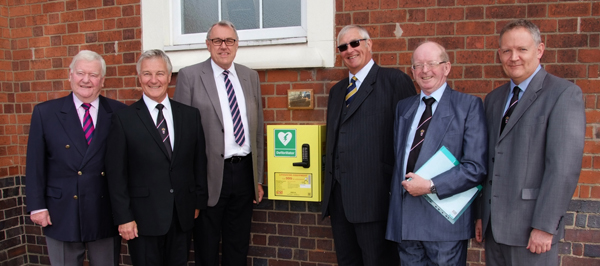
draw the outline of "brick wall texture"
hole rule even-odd
[[[448,49],[453,64],[448,84],[457,90],[483,97],[494,88],[508,80],[502,71],[496,51],[499,30],[509,21],[518,18],[529,18],[540,27],[546,50],[542,59],[544,67],[551,73],[577,83],[584,92],[587,121],[586,141],[581,175],[568,212],[566,238],[560,245],[561,265],[600,265],[600,100],[600,1],[538,0],[335,0],[335,27],[337,31],[347,24],[362,24],[370,32],[374,45],[374,60],[382,66],[398,68],[409,73],[410,57],[416,45],[423,40],[436,40]],[[37,103],[69,94],[68,66],[72,57],[81,49],[92,50],[102,54],[108,64],[104,95],[130,104],[140,98],[135,72],[135,62],[141,52],[141,23],[140,0],[0,0],[0,265],[49,265],[45,240],[40,227],[32,224],[25,210],[26,198],[24,193],[26,146],[32,109]],[[320,220],[320,203],[265,200],[255,209],[248,265],[297,266],[322,266],[337,265],[329,220]],[[278,123],[299,124],[325,123],[327,97],[329,88],[348,73],[337,56],[334,68],[283,69],[259,71],[262,83],[265,123],[270,124]],[[286,94],[288,89],[314,89],[316,107],[312,110],[287,110]],[[482,246],[472,241],[467,262],[472,266],[485,264]],[[122,265],[130,265],[126,243],[122,243]],[[175,78],[171,84],[170,95],[174,92]]]

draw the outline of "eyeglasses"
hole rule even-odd
[[[433,62],[429,62],[421,64],[416,64],[412,65],[412,68],[415,70],[420,70],[424,68],[426,65],[428,68],[432,68],[441,64],[447,63],[447,61],[443,61],[439,62],[431,61]]]
[[[360,45],[360,41],[364,41],[368,39],[358,39],[345,44],[342,44],[336,47],[338,48],[340,52],[343,52],[347,50],[349,45],[353,48],[355,48],[359,46]]]
[[[236,40],[237,39],[230,38],[224,39],[216,38],[212,38],[214,39],[209,39],[212,43],[213,45],[220,46],[223,42],[227,45],[225,46],[232,46],[235,44]]]

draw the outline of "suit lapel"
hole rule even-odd
[[[415,169],[419,169],[427,160],[433,156],[441,146],[442,141],[454,116],[451,110],[452,93],[455,92],[448,86],[447,86],[433,116],[429,126],[427,130],[428,132],[425,137],[419,156],[415,165]]]
[[[243,91],[246,109],[246,115],[248,122],[247,128],[249,127],[250,138],[254,139],[253,133],[257,130],[252,126],[257,124],[256,116],[250,114],[255,114],[259,111],[256,108],[256,98],[255,100],[256,95],[252,89],[253,89],[250,79],[247,72],[240,69],[236,68],[236,72]],[[234,63],[234,67],[236,66]]]
[[[171,160],[171,164],[175,161],[176,157],[178,151],[182,149],[181,145],[185,145],[183,144],[182,143],[182,139],[184,127],[184,123],[182,114],[180,109],[180,105],[174,104],[174,101],[169,99],[171,104],[173,120],[173,127],[175,131],[175,135],[174,144]],[[166,147],[165,150],[166,152]]]
[[[548,73],[542,68],[533,78],[515,108],[498,141],[501,141],[511,130],[518,122],[522,116],[533,103],[537,98],[539,93],[541,92],[543,81]]]
[[[168,154],[165,146],[156,128],[156,126],[150,114],[146,105],[145,104],[143,99],[141,99],[132,105],[137,109],[137,114],[141,121],[144,125],[148,132],[152,137],[155,141],[159,148],[163,151],[164,155],[168,158]]]
[[[100,151],[103,144],[103,141],[108,135],[110,123],[110,117],[112,113],[112,110],[109,105],[107,100],[103,96],[99,96],[98,116],[97,117],[96,126],[94,130],[94,136],[89,146],[82,162],[81,168],[98,152]]]
[[[396,129],[398,133],[397,140],[402,142],[398,146],[397,144],[397,149],[396,154],[399,156],[398,161],[403,161],[405,156],[406,156],[405,152],[409,134],[410,128],[416,114],[419,105],[420,99],[420,95],[416,95],[416,97],[413,96],[414,100],[412,101],[411,105],[407,111],[399,118],[398,128]],[[413,140],[411,139],[408,145],[411,145]]]
[[[213,106],[215,112],[218,118],[223,126],[223,117],[221,108],[220,101],[216,87],[217,88],[215,81],[214,75],[211,64],[211,58],[205,61],[202,65],[202,70],[200,74],[204,89],[205,89],[209,99]]]
[[[83,156],[88,148],[88,145],[84,135],[82,126],[74,104],[73,99],[74,96],[72,92],[69,96],[64,98],[63,105],[61,109],[57,114],[59,120],[66,134],[69,138],[81,156]]]
[[[492,115],[491,120],[488,124],[491,125],[488,129],[491,135],[490,142],[497,143],[500,132],[501,121],[504,113],[504,107],[508,99],[509,94],[510,90],[510,82],[498,88],[500,91],[502,98],[490,99],[490,103],[492,111],[491,112]]]
[[[342,80],[339,86],[335,86],[331,89],[329,93],[331,98],[329,101],[327,111],[327,116],[334,119],[328,119],[329,122],[327,126],[334,130],[330,132],[337,132],[337,128],[339,127],[340,121],[341,112],[345,105],[344,102],[345,94],[345,90],[349,84],[348,78]],[[337,134],[332,134],[335,139]]]
[[[361,84],[357,92],[354,97],[354,99],[348,108],[348,112],[344,119],[342,123],[346,120],[350,118],[353,114],[367,98],[373,90],[373,85],[376,81],[377,73],[379,69],[378,65],[374,64],[369,72],[363,81],[361,81]],[[344,99],[345,97],[345,91],[344,92]],[[347,85],[344,89],[345,90]]]

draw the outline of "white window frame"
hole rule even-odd
[[[242,31],[238,31],[240,38],[240,43],[235,62],[256,69],[308,68],[319,67],[333,67],[335,59],[335,0],[305,0],[306,20],[302,22],[306,30],[306,37],[296,37],[256,40],[256,37],[243,36]],[[172,62],[174,72],[178,72],[181,68],[201,62],[209,58],[210,54],[206,49],[204,41],[206,37],[198,34],[195,38],[202,40],[195,44],[188,44],[176,45],[175,38],[173,32],[175,19],[173,19],[174,1],[180,0],[141,0],[142,32],[142,50],[157,49],[163,49],[169,56]],[[251,30],[243,34],[253,34]]]
[[[263,28],[263,23],[262,19],[259,19],[259,29],[250,29],[238,30],[238,36],[240,40],[239,45],[242,46],[249,46],[263,43],[264,44],[272,44],[273,41],[284,39],[295,39],[292,41],[300,43],[306,42],[306,23],[307,19],[306,12],[306,0],[301,0],[301,25],[297,26],[274,28]],[[172,0],[173,14],[173,26],[172,30],[173,34],[173,43],[176,45],[200,44],[200,46],[204,45],[204,41],[199,43],[198,40],[206,40],[206,33],[185,34],[181,34],[182,22],[182,7],[181,2],[184,0]],[[221,6],[221,0],[218,3],[218,13],[220,18],[222,13]],[[259,0],[259,11],[262,16],[262,0]]]

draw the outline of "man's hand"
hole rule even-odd
[[[409,194],[415,197],[427,194],[431,193],[430,192],[431,183],[430,180],[427,180],[414,173],[410,172],[410,173],[406,174],[406,180],[402,181],[402,186],[406,189]]]
[[[255,204],[261,203],[259,202],[261,202],[264,194],[264,190],[263,189],[262,184],[258,184],[258,203],[254,199],[253,202]]]
[[[530,252],[539,254],[544,253],[548,251],[550,251],[552,243],[553,235],[544,231],[542,231],[537,229],[533,229],[530,234],[530,236],[527,248]]]
[[[195,212],[194,219],[198,218],[200,210],[199,209],[195,209]]]
[[[123,239],[128,240],[135,239],[133,238],[138,237],[138,234],[137,223],[134,221],[128,223],[122,224],[118,226],[119,235],[121,235]]]
[[[483,242],[482,222],[482,219],[478,219],[476,220],[475,231],[475,237],[476,241],[480,243]]]
[[[46,209],[46,211],[43,211],[30,215],[30,218],[34,224],[37,224],[43,226],[41,227],[45,227],[49,225],[52,225],[49,213]]]

